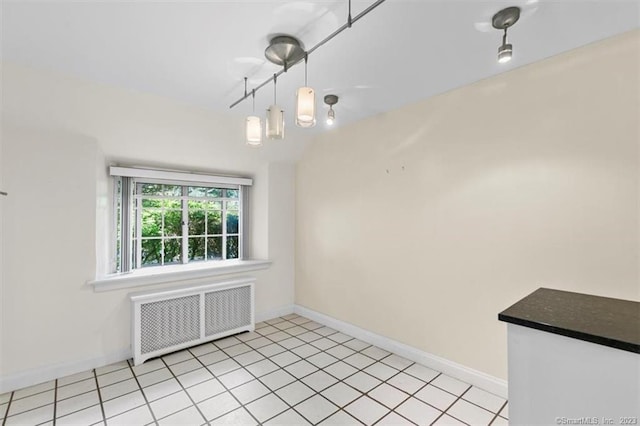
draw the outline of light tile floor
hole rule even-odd
[[[257,425],[352,425],[428,425],[502,425],[507,424],[507,400],[299,316],[294,314],[257,324],[255,332],[241,334],[170,354],[134,367],[131,362],[122,362],[0,395],[0,420],[3,425],[148,425],[200,425],[204,424]]]

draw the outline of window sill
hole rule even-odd
[[[87,282],[87,284],[93,286],[95,292],[100,292],[159,284],[217,276],[247,272],[266,269],[270,267],[272,261],[266,260],[232,260],[222,262],[217,264],[203,263],[199,263],[146,268],[134,271],[130,273],[109,275],[102,278]]]

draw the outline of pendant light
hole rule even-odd
[[[312,127],[316,124],[315,111],[315,93],[313,88],[308,87],[307,76],[308,54],[305,52],[305,86],[298,89],[296,99],[296,124],[300,127],[309,128],[307,127]]]
[[[329,109],[327,115],[326,124],[330,126],[334,124],[335,120],[335,111],[333,110],[333,106],[337,103],[339,99],[337,95],[329,94],[330,95],[325,95],[324,100],[325,104],[329,105]]]
[[[268,139],[284,139],[284,111],[277,104],[277,92],[276,87],[277,79],[277,75],[274,73],[274,103],[267,109],[266,124],[266,135]]]
[[[262,146],[262,125],[260,117],[255,115],[255,88],[252,92],[253,110],[253,115],[246,117],[246,141],[247,145],[254,147],[258,147]],[[245,77],[245,87],[246,85],[246,79]]]
[[[504,31],[502,40],[502,44],[498,49],[498,63],[507,63],[512,59],[513,49],[512,44],[507,43],[507,30],[517,22],[520,16],[520,7],[508,7],[495,14],[492,19],[492,24],[494,28]]]

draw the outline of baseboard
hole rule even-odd
[[[279,308],[274,309],[267,311],[263,311],[255,314],[255,321],[256,323],[275,318],[283,316],[290,314],[294,312],[294,304],[289,304],[291,305],[286,305]]]
[[[344,333],[398,355],[483,389],[489,392],[504,398],[508,398],[506,381],[457,363],[423,351],[381,335],[377,334],[354,325],[334,318],[299,305],[294,305],[294,313],[308,318]]]
[[[82,372],[125,360],[132,357],[131,350],[128,348],[99,357],[89,359],[67,362],[45,366],[21,372],[0,377],[0,394],[34,385],[70,375]]]

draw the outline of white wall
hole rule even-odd
[[[636,31],[503,74],[340,129],[318,138],[307,150],[297,166],[296,195],[296,303],[338,319],[502,379],[507,375],[506,327],[496,319],[499,312],[540,286],[639,300],[639,174],[640,32]]]
[[[257,150],[245,146],[243,140],[243,118],[217,114],[154,96],[103,86],[62,75],[6,63],[2,67],[2,116],[0,181],[10,196],[0,202],[2,222],[2,285],[0,341],[0,386],[31,380],[34,372],[70,371],[81,365],[86,367],[120,359],[130,353],[128,290],[96,293],[84,283],[108,271],[111,204],[110,180],[107,176],[107,165],[117,163],[246,175],[254,178],[251,203],[252,243],[251,251],[256,258],[268,258],[274,261],[270,269],[256,273],[256,315],[263,316],[291,308],[293,302],[294,214],[294,161],[304,144],[290,134],[287,140]]]

